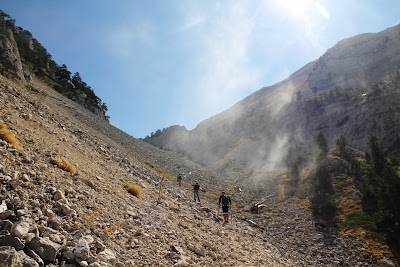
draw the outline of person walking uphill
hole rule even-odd
[[[219,198],[219,207],[220,207],[222,203],[222,208],[224,219],[224,223],[228,223],[229,221],[229,212],[228,214],[230,207],[231,209],[231,200],[229,196],[223,191],[220,197]]]
[[[199,194],[200,186],[198,182],[197,183],[197,180],[193,186],[194,198],[195,203],[196,201],[196,197],[199,203],[200,201]]]
[[[177,181],[179,186],[181,186],[182,181],[183,177],[181,176],[183,176],[180,172],[177,177]]]

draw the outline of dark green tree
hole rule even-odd
[[[315,138],[314,137],[314,141],[317,146],[322,154],[326,155],[328,152],[328,143],[326,138],[323,132],[319,132]]]
[[[347,151],[346,150],[347,146],[347,142],[345,138],[341,135],[338,140],[337,139],[336,145],[339,151],[340,156],[344,157],[345,159]]]
[[[373,167],[373,171],[377,174],[381,174],[383,170],[385,163],[385,159],[377,138],[373,133],[369,133],[367,142],[369,146],[371,159],[372,161]]]

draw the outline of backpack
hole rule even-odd
[[[230,201],[230,197],[229,196],[224,194],[225,195],[221,195],[221,200],[222,206],[229,206]]]
[[[201,188],[200,187],[198,183],[197,182],[194,186],[194,190],[197,191]]]

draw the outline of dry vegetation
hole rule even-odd
[[[140,186],[139,185],[129,184],[131,183],[126,183],[123,185],[126,190],[131,194],[139,199],[143,198],[142,197],[142,190]]]
[[[68,160],[61,158],[55,158],[51,159],[51,162],[58,167],[63,170],[66,171],[70,172],[71,174],[75,174],[77,170],[75,166],[71,164]]]
[[[21,150],[22,150],[22,146],[20,145],[18,140],[13,132],[10,131],[7,127],[5,123],[0,123],[0,138],[10,144],[14,146],[16,149]]]

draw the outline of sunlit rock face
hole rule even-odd
[[[362,34],[340,41],[319,58],[317,62],[309,76],[310,87],[317,87],[318,90],[331,90],[338,86],[345,88],[364,87],[374,82],[378,81],[388,74],[395,72],[399,68],[400,54],[400,27],[396,26],[375,34],[369,33]]]
[[[306,65],[283,81],[275,85],[263,88],[250,95],[227,110],[202,122],[193,130],[183,135],[178,127],[158,132],[157,139],[150,137],[147,141],[163,148],[167,147],[184,154],[194,161],[237,178],[243,175],[254,173],[260,170],[278,168],[284,166],[284,159],[289,145],[298,142],[310,144],[319,131],[324,133],[330,146],[334,146],[337,140],[342,134],[351,146],[360,149],[366,149],[367,134],[372,131],[382,140],[388,152],[396,152],[400,127],[400,107],[398,100],[400,100],[400,26],[396,26],[375,34],[363,34],[340,41],[317,60]]]
[[[11,30],[0,26],[0,62],[3,64],[2,69],[7,70],[11,72],[10,74],[18,78],[18,79],[22,79],[23,76],[21,59],[17,45]]]

